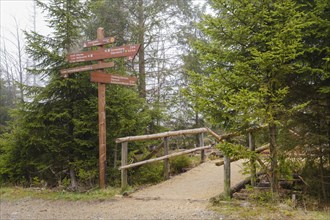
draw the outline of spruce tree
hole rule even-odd
[[[95,126],[92,122],[92,117],[87,120],[82,119],[84,113],[90,110],[91,106],[86,98],[95,93],[88,81],[86,75],[80,75],[69,78],[65,80],[59,75],[59,69],[68,67],[64,56],[75,49],[80,38],[81,28],[86,12],[85,6],[78,0],[53,0],[48,3],[37,1],[37,6],[41,8],[47,15],[49,28],[53,31],[50,35],[44,36],[34,32],[30,33],[26,32],[27,46],[27,51],[31,58],[37,62],[37,65],[29,70],[32,73],[42,77],[45,81],[46,86],[37,88],[33,87],[28,89],[32,100],[23,104],[16,115],[17,122],[17,128],[14,132],[21,132],[21,136],[15,144],[15,147],[21,147],[26,151],[14,150],[20,151],[22,171],[26,177],[34,176],[36,172],[40,171],[39,178],[51,182],[49,179],[52,175],[56,176],[55,181],[61,181],[63,176],[70,175],[70,180],[72,189],[76,189],[77,185],[75,161],[79,158],[84,158],[76,155],[83,154],[86,148],[92,148],[91,136],[96,135],[89,130],[82,133],[82,127]],[[25,161],[29,166],[22,165]]]
[[[67,78],[62,78],[59,70],[76,66],[76,64],[69,64],[65,59],[67,54],[80,49],[82,41],[87,38],[81,35],[86,16],[88,12],[85,5],[78,0],[52,0],[46,4],[41,1],[36,2],[48,16],[48,22],[52,32],[47,37],[34,32],[26,33],[27,43],[27,50],[32,59],[36,60],[37,65],[28,71],[44,79],[44,87],[27,87],[29,98],[14,114],[15,119],[12,123],[12,133],[6,135],[4,143],[6,152],[0,161],[7,164],[0,172],[1,176],[10,181],[30,184],[34,178],[51,186],[62,185],[62,182],[69,182],[72,190],[76,189],[79,183],[92,184],[97,183],[98,171],[98,131],[97,86],[90,82],[88,72],[72,74]],[[106,90],[107,100],[107,132],[108,162],[114,158],[114,139],[121,136],[137,134],[144,130],[149,119],[145,114],[143,102],[138,98],[138,94],[132,89],[128,89],[121,86],[112,85]],[[91,64],[86,62],[77,65],[84,65]]]
[[[269,123],[271,177],[271,186],[274,193],[278,190],[279,169],[278,164],[278,146],[276,141],[277,127],[283,118],[292,110],[290,106],[285,106],[284,102],[288,96],[289,86],[286,78],[299,73],[301,66],[295,59],[303,53],[302,30],[306,26],[305,19],[306,15],[295,1],[290,0],[280,1],[240,1],[212,0],[211,5],[215,11],[214,15],[207,15],[199,26],[208,39],[206,42],[200,41],[194,44],[204,65],[204,70],[203,74],[191,72],[191,79],[199,83],[191,85],[193,94],[200,94],[196,102],[200,109],[204,111],[214,124],[221,124],[223,128],[238,129],[257,124]]]

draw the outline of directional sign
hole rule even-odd
[[[116,84],[123,85],[132,86],[136,85],[137,79],[136,77],[131,77],[116,75],[112,74],[108,74],[104,72],[92,72],[90,75],[90,81],[92,82],[103,83]]]
[[[82,72],[87,71],[100,69],[114,67],[114,62],[108,62],[106,63],[102,63],[90,65],[77,67],[73,68],[66,69],[60,70],[62,76],[67,77],[67,75],[73,73],[78,72]]]
[[[99,46],[107,44],[110,44],[115,42],[115,38],[113,37],[107,37],[109,38],[105,38],[101,40],[96,40],[84,42],[83,47],[88,47]]]
[[[134,58],[138,51],[140,47],[140,43],[135,45],[129,45],[118,47],[102,49],[97,50],[93,51],[89,51],[77,53],[69,54],[67,57],[69,63],[74,63],[88,61],[96,60],[100,60],[110,58],[128,57],[132,57]]]

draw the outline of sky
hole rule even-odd
[[[0,0],[0,40],[1,38],[0,45],[1,48],[5,43],[7,48],[11,48],[12,46],[10,42],[14,37],[13,35],[16,31],[16,25],[22,30],[33,30],[33,10],[34,0]],[[36,29],[38,33],[45,34],[49,30],[46,25],[44,21],[44,17],[38,9],[37,10]],[[21,34],[22,38],[23,36],[22,32]]]

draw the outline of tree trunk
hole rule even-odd
[[[320,146],[321,150],[320,148],[320,163],[319,167],[320,171],[320,180],[321,182],[322,196],[325,201],[327,199],[327,195],[325,183],[324,173],[324,169],[323,154],[322,146]]]
[[[77,181],[74,169],[73,167],[70,167],[70,173],[71,187],[70,185],[71,190],[76,191],[78,187]]]
[[[278,164],[277,155],[276,136],[276,126],[273,122],[272,124],[269,124],[270,146],[269,145],[270,150],[271,170],[271,177],[270,179],[271,189],[273,193],[277,193],[278,191]]]
[[[146,80],[145,61],[145,57],[144,38],[145,28],[144,19],[145,21],[144,14],[144,9],[143,0],[139,0],[138,5],[139,3],[138,10],[138,14],[139,30],[139,34],[138,38],[139,42],[141,45],[139,52],[139,75],[138,77],[139,81],[138,86],[139,94],[141,98],[146,98]]]

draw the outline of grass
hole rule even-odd
[[[280,220],[328,220],[330,215],[329,209],[326,211],[307,211],[300,208],[293,208],[288,205],[284,203],[260,202],[250,202],[239,200],[232,199],[227,201],[221,201],[217,204],[209,208],[223,215],[223,219],[247,219],[251,220],[254,219],[271,220],[275,219]]]
[[[11,187],[2,187],[0,190],[0,196],[1,200],[15,200],[31,198],[32,199],[57,200],[62,200],[75,201],[82,200],[80,201],[101,200],[107,200],[112,198],[116,195],[121,193],[119,188],[116,188],[96,189],[86,192],[74,192],[60,191],[41,188],[33,188]]]

